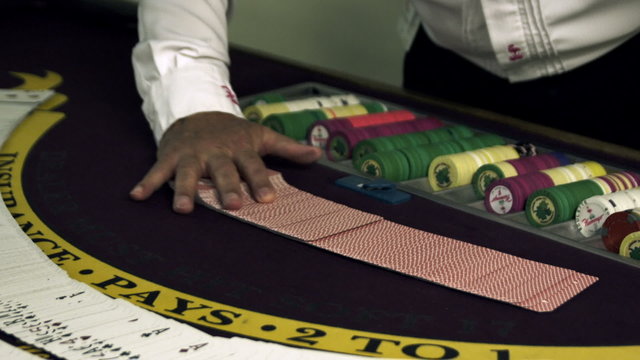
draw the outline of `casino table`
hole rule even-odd
[[[0,88],[55,88],[59,102],[16,130],[2,152],[2,195],[16,221],[41,249],[73,278],[90,284],[108,295],[190,324],[215,336],[239,336],[297,346],[376,357],[397,357],[431,359],[635,359],[640,353],[639,311],[636,303],[640,296],[640,268],[635,264],[547,238],[541,234],[419,195],[400,205],[389,205],[333,184],[346,174],[342,169],[322,163],[300,166],[275,158],[266,158],[267,166],[282,173],[289,184],[313,194],[410,227],[598,277],[598,281],[554,311],[540,313],[452,289],[349,258],[250,225],[199,205],[190,215],[178,215],[169,208],[173,190],[167,185],[146,202],[133,202],[127,194],[155,159],[155,145],[140,108],[140,100],[135,90],[129,56],[136,39],[135,27],[127,21],[112,21],[80,13],[16,9],[0,15],[5,36],[0,64]],[[426,98],[394,88],[307,67],[239,48],[232,48],[232,82],[239,98],[306,83],[318,83],[413,109],[449,117],[467,125],[630,170],[639,170],[640,156],[637,150],[436,99]]]

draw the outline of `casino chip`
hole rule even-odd
[[[437,128],[444,125],[439,119],[431,117],[424,117],[415,119],[411,121],[403,121],[395,123],[339,130],[330,136],[327,143],[326,152],[328,159],[335,161],[347,160],[351,158],[355,146],[362,140],[383,136],[388,136],[407,133],[423,131]]]
[[[282,95],[278,93],[267,93],[259,95],[258,95],[254,97],[250,100],[249,105],[261,105],[265,104],[281,102],[285,102],[286,98]]]
[[[623,256],[632,258],[640,261],[640,231],[634,232],[625,236],[620,245],[619,254]]]
[[[545,188],[566,184],[570,182],[589,179],[595,176],[601,176],[606,173],[605,169],[598,163],[590,161],[580,163],[572,164],[554,168],[531,172],[509,178],[499,179],[491,183],[485,191],[484,205],[487,211],[498,214],[506,214],[525,210],[526,204],[529,197],[536,191]],[[505,199],[508,199],[508,204],[504,203]],[[542,215],[547,211],[545,210]]]
[[[281,113],[274,113],[267,116],[262,120],[262,124],[282,134],[299,141],[305,140],[308,136],[309,130],[312,125],[319,121],[331,119],[346,116],[363,115],[378,111],[382,111],[386,108],[381,103],[364,103],[360,104],[330,107],[319,109],[310,109]]]
[[[499,146],[486,147],[455,154],[445,155],[439,156],[432,161],[428,170],[428,181],[433,191],[439,191],[443,190],[471,184],[473,175],[482,165],[495,162],[518,158],[520,156],[514,147],[510,145],[497,145]],[[458,142],[469,142],[469,140],[474,138],[466,138]]]
[[[532,172],[561,166],[569,164],[569,159],[563,154],[554,152],[545,154],[527,156],[494,163],[486,164],[482,166],[474,173],[471,184],[475,194],[478,199],[484,199],[486,191],[490,184],[494,181],[499,179],[517,176]]]
[[[359,104],[360,100],[353,94],[344,94],[340,95],[311,97],[301,99],[281,102],[250,105],[243,109],[243,114],[248,120],[261,123],[269,115],[277,113],[283,113],[311,109]]]
[[[301,110],[301,111],[282,113],[276,113],[268,115],[263,121],[262,124],[281,134],[285,135],[296,140],[303,140],[306,136],[308,127],[316,121],[326,119],[326,116],[324,112],[316,110]]]
[[[578,208],[583,201],[593,196],[605,195],[614,192],[626,190],[638,182],[640,178],[638,174],[627,172],[608,174],[595,179],[582,180],[535,191],[527,201],[526,210],[527,219],[533,226],[544,226],[558,223],[574,219]],[[597,181],[599,178],[602,182]]]
[[[415,114],[406,110],[398,110],[383,112],[374,111],[374,109],[370,109],[368,114],[362,115],[338,117],[334,119],[320,120],[311,125],[307,138],[309,144],[321,148],[325,148],[329,137],[338,130],[342,130],[393,123],[403,121],[409,121],[416,118]]]
[[[371,176],[378,177],[393,181],[402,181],[407,179],[409,175],[409,165],[406,156],[398,151],[386,151],[369,154],[366,159],[362,161],[361,167],[361,171]]]
[[[632,188],[632,189],[614,192],[605,195],[595,196],[586,199],[579,205],[575,215],[576,226],[579,232],[585,237],[589,237],[599,233],[603,225],[609,216],[615,213],[633,209],[640,206],[640,188]]]
[[[633,232],[640,231],[640,206],[635,209],[618,212],[611,215],[605,220],[601,230],[601,235],[604,246],[607,250],[615,253],[619,253],[620,245],[625,236]]]
[[[394,152],[405,156],[408,167],[407,171],[403,170],[399,173],[408,177],[400,179],[395,176],[399,181],[427,177],[429,166],[436,157],[443,155],[459,153],[464,151],[463,147],[459,139],[450,141],[419,145],[411,147],[407,147],[399,149],[384,151],[380,153]],[[503,145],[505,142],[503,138],[490,134],[482,134],[475,137],[479,138],[467,143],[467,148],[474,146]],[[370,166],[372,162],[368,161],[367,166],[363,164],[369,160],[372,160],[372,155],[379,152],[370,152],[362,156],[358,162],[354,161],[354,167],[364,173],[374,176],[383,176],[381,175],[374,175],[375,173]],[[392,168],[397,165],[390,164],[386,165],[386,161],[392,161],[390,155],[376,156],[374,162],[380,167],[388,167]],[[423,133],[429,133],[434,130],[430,130]],[[465,131],[459,134],[467,134]],[[358,144],[364,143],[364,141]],[[361,151],[366,152],[366,150]]]
[[[360,168],[361,158],[370,153],[384,151],[414,148],[423,145],[455,140],[464,137],[473,136],[473,132],[468,127],[459,125],[445,126],[424,131],[414,132],[388,136],[382,136],[363,140],[357,143],[353,150],[352,157],[352,161],[355,168]],[[417,177],[426,176],[425,172]]]

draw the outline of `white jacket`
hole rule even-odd
[[[434,42],[455,52],[488,71],[514,82],[559,74],[575,68],[605,54],[640,32],[640,0],[411,0],[414,9],[425,29]],[[227,0],[142,0],[139,9],[139,42],[133,50],[133,63],[136,83],[143,100],[143,108],[157,141],[174,121],[191,114],[204,111],[221,111],[243,116],[229,82],[228,62],[227,15],[229,5]]]

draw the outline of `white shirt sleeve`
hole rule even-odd
[[[640,32],[640,0],[413,0],[414,5],[422,20],[423,26],[433,41],[443,47],[453,51],[486,70],[514,82],[559,74],[579,67],[605,54]]]
[[[487,22],[493,48],[498,61],[512,81],[527,80],[533,77],[551,76],[574,69],[607,53],[637,34],[640,30],[640,0],[633,0],[482,0],[485,17],[491,20]],[[512,21],[498,21],[509,17]]]
[[[157,142],[168,127],[178,119],[198,112],[209,111],[222,111],[242,117],[238,102],[229,82],[227,24],[228,0],[142,0],[139,5],[138,20],[139,42],[133,49],[132,60],[137,89],[143,100],[143,111],[149,122]]]

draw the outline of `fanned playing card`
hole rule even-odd
[[[270,178],[278,196],[273,203],[258,203],[253,200],[247,187],[243,185],[243,198],[245,206],[238,210],[223,210],[214,186],[205,180],[201,181],[198,188],[198,201],[208,207],[288,237],[304,241],[324,249],[349,257],[462,291],[505,302],[527,309],[540,312],[552,311],[597,281],[597,278],[568,269],[532,261],[473,244],[419,230],[388,221],[379,216],[354,209],[316,196],[293,187],[286,183],[281,174],[273,173]]]

